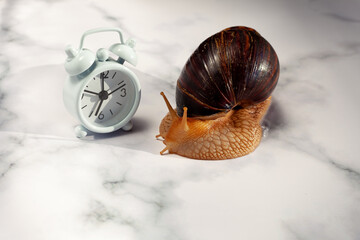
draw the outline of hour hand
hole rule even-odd
[[[84,92],[92,94],[99,95],[99,93],[93,92],[94,91],[84,90]]]

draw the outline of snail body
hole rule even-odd
[[[215,160],[234,158],[249,154],[259,145],[262,134],[261,121],[271,102],[271,94],[277,83],[279,75],[279,63],[277,55],[271,45],[258,33],[253,29],[245,27],[231,27],[213,35],[202,42],[190,57],[182,71],[176,85],[176,109],[173,109],[163,93],[162,94],[167,105],[169,112],[162,121],[159,128],[160,134],[156,137],[162,137],[166,146],[161,153],[175,153],[189,158]]]

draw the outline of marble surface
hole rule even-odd
[[[52,0],[0,0],[0,240],[103,239],[170,240],[207,239],[263,239],[286,240],[325,239],[360,240],[360,161],[359,157],[360,115],[358,95],[360,88],[359,74],[360,60],[360,4],[359,0],[265,1],[178,1]],[[262,143],[255,152],[245,157],[223,161],[196,161],[173,155],[158,155],[164,145],[155,139],[161,119],[167,111],[159,92],[164,91],[174,105],[174,86],[184,63],[200,42],[213,33],[233,25],[243,25],[255,28],[272,44],[279,56],[281,67],[279,83],[273,95],[273,103],[264,122],[268,129]],[[134,130],[128,133],[120,131],[110,134],[89,136],[81,140],[74,136],[73,128],[77,123],[64,108],[62,101],[62,86],[66,76],[63,66],[65,58],[64,49],[67,44],[78,44],[81,34],[86,30],[102,26],[122,28],[126,37],[133,37],[137,40],[138,66],[132,69],[140,79],[143,94],[140,106],[134,118]],[[89,48],[97,49],[115,41],[111,34],[101,38],[88,40]]]

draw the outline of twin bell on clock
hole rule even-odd
[[[131,39],[124,41],[121,30],[117,28],[98,28],[87,31],[81,36],[79,49],[69,46],[65,49],[67,56],[65,64],[65,69],[69,76],[66,80],[63,91],[63,95],[64,103],[67,109],[80,123],[75,129],[75,133],[77,137],[85,137],[89,132],[102,133],[107,133],[115,131],[121,128],[126,131],[130,130],[132,126],[131,120],[139,105],[141,93],[141,89],[139,81],[135,74],[125,66],[123,65],[125,61],[135,66],[137,63],[137,56],[134,49],[135,45],[135,41]],[[110,46],[108,49],[102,48],[98,49],[96,53],[83,47],[85,37],[89,35],[104,32],[114,32],[119,34],[119,41]]]

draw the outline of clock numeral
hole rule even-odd
[[[100,78],[107,79],[108,77],[109,71],[108,71],[101,73],[102,75],[102,77]]]
[[[126,96],[126,89],[124,88],[121,89],[122,94],[119,96],[124,97]]]
[[[99,121],[100,120],[104,119],[105,116],[104,115],[101,111],[98,116]]]

